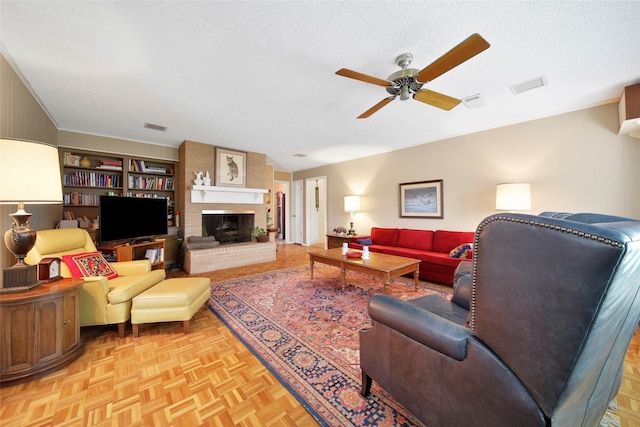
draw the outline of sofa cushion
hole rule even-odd
[[[433,236],[434,234],[432,230],[428,230],[401,229],[399,232],[397,246],[400,247],[428,251],[432,251]]]
[[[71,272],[73,277],[87,277],[104,276],[110,280],[118,277],[118,273],[113,269],[102,255],[100,252],[85,252],[71,255],[63,255],[63,260]]]
[[[375,245],[388,246],[397,246],[399,232],[399,228],[386,228],[372,227],[371,232],[371,239]]]
[[[434,235],[433,244],[433,252],[444,253],[448,255],[451,250],[462,244],[472,243],[474,239],[474,232],[465,232],[453,231],[437,230]]]

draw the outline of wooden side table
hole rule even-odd
[[[86,345],[80,334],[79,291],[84,281],[80,279],[63,279],[42,285],[27,292],[0,294],[0,301],[0,353],[0,385],[27,378],[31,376],[53,370],[71,362],[80,356]]]
[[[329,249],[342,247],[343,243],[346,242],[348,243],[351,242],[353,236],[341,235],[332,234],[328,234],[326,235],[327,239],[327,248]]]

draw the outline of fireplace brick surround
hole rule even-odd
[[[215,177],[215,146],[186,140],[179,147],[180,161],[178,167],[178,181],[181,188],[176,204],[181,216],[181,228],[185,241],[191,236],[202,236],[202,210],[250,210],[255,211],[255,226],[266,228],[266,218],[267,206],[263,204],[219,203],[191,203],[191,193],[196,171],[209,172],[211,177]],[[276,259],[276,244],[272,242],[259,243],[248,242],[244,243],[224,245],[210,249],[190,250],[185,253],[184,270],[189,274],[199,273],[221,269],[272,261]],[[259,153],[247,152],[246,163],[246,186],[252,188],[267,188],[267,174],[266,155]]]

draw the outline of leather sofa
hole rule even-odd
[[[368,239],[372,242],[367,244],[369,251],[420,259],[419,278],[434,282],[452,285],[455,268],[464,258],[450,256],[450,252],[459,246],[473,243],[474,232],[435,230],[421,230],[398,228],[390,228],[372,227],[370,236],[359,236],[352,238],[349,247],[355,249],[362,249],[365,244],[359,243]]]
[[[164,280],[166,274],[164,269],[151,270],[151,263],[147,260],[135,260],[137,261],[116,262],[108,263],[118,273],[118,277],[108,280],[105,276],[89,277],[84,278],[85,282],[80,292],[80,326],[108,325],[117,324],[119,336],[124,339],[126,322],[130,320],[132,299],[143,291]],[[42,258],[51,257],[57,257],[61,258],[65,255],[96,252],[97,250],[90,236],[85,230],[78,228],[54,229],[38,231],[35,245],[30,251],[25,259],[26,264],[36,265]],[[64,277],[72,277],[72,273],[63,261],[60,274]]]
[[[452,301],[433,294],[406,302],[388,295],[373,295],[368,308],[373,326],[360,331],[360,360],[363,378],[362,395],[369,395],[373,381],[385,389],[427,426],[597,426],[620,385],[625,354],[640,317],[640,221],[598,214],[572,214],[563,219],[523,214],[501,214],[488,217],[477,227],[471,273],[460,275],[456,287],[470,286],[470,293],[457,288]]]

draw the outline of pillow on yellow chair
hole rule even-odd
[[[105,276],[110,280],[118,277],[118,273],[111,267],[101,253],[97,252],[88,252],[71,255],[63,255],[63,260],[71,272],[73,277],[82,277]]]

